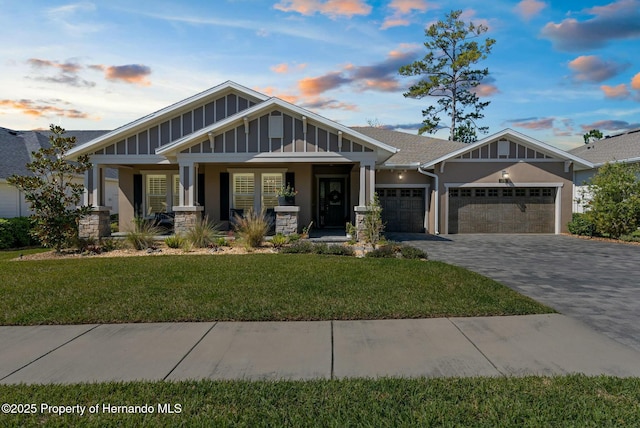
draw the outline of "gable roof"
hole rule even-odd
[[[235,90],[253,99],[257,102],[262,102],[270,97],[231,81],[227,81],[219,85],[213,87],[147,115],[133,121],[116,129],[99,136],[76,147],[69,152],[69,156],[76,156],[90,152],[95,148],[115,142],[124,135],[135,132],[144,128],[152,121],[161,121],[169,119],[178,111],[184,110],[195,105],[207,98],[230,91]]]
[[[386,156],[398,152],[397,148],[379,141],[364,134],[305,109],[275,97],[272,97],[267,100],[210,125],[170,143],[156,149],[156,154],[167,156],[177,153],[180,150],[200,140],[212,132],[218,132],[242,122],[245,117],[254,116],[262,112],[269,111],[276,108],[291,112],[326,126],[350,135],[375,148],[387,152]]]
[[[395,147],[400,150],[384,162],[384,166],[391,167],[415,167],[452,152],[461,148],[467,147],[467,144],[447,140],[412,134],[376,127],[352,127],[351,129],[375,139],[391,146]]]
[[[516,142],[533,148],[552,157],[572,161],[575,169],[588,169],[593,167],[592,163],[570,153],[508,128],[497,133],[471,144],[467,144],[463,147],[438,158],[430,161],[422,165],[422,168],[431,168],[441,162],[446,161],[464,154],[493,141],[508,137]]]
[[[572,154],[592,162],[596,167],[607,162],[622,161],[640,161],[640,128],[612,136],[608,136],[603,139],[577,147],[568,152]]]

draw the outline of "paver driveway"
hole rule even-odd
[[[430,259],[459,265],[490,277],[567,315],[580,320],[600,332],[636,350],[640,350],[640,246],[583,239],[561,235],[525,235],[477,234],[445,235],[438,237],[415,234],[391,234],[390,239],[406,242],[428,251]]]

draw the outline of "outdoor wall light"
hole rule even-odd
[[[508,171],[504,170],[503,170],[501,174],[501,178],[498,180],[500,184],[501,183],[508,183],[509,181],[509,175]]]
[[[403,173],[405,172],[403,171],[399,173],[398,174],[398,178],[399,180],[403,180],[404,176]]]

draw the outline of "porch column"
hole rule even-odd
[[[179,162],[180,183],[179,194],[179,206],[171,207],[175,214],[174,227],[174,232],[177,234],[185,233],[202,219],[203,206],[196,206],[195,196],[196,194],[196,176],[197,165],[193,162]]]
[[[366,167],[367,166],[362,163],[360,163],[360,178],[359,197],[359,201],[358,206],[362,207],[366,206]]]
[[[110,211],[111,207],[107,207],[104,202],[105,176],[104,166],[95,163],[92,168],[85,172],[85,191],[83,197],[83,204],[91,207],[91,212],[80,219],[78,227],[78,235],[82,238],[99,238],[111,236],[110,225]]]

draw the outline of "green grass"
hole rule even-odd
[[[56,405],[99,405],[100,412],[94,414],[57,416],[49,414],[21,415],[0,414],[0,424],[7,427],[36,426],[71,426],[80,425],[90,427],[127,426],[287,426],[298,427],[325,426],[334,427],[357,426],[387,427],[408,426],[519,427],[602,427],[637,426],[640,413],[640,378],[627,379],[574,375],[563,377],[433,379],[408,379],[288,381],[271,382],[221,381],[104,383],[100,384],[0,386],[1,401],[11,403],[28,403]],[[110,414],[101,412],[103,403],[119,406],[149,404],[157,410],[152,414]],[[180,405],[181,414],[162,414],[157,411],[158,404]]]
[[[390,259],[362,259],[321,255],[267,254],[212,256],[169,256],[17,261],[8,261],[5,252],[0,259],[0,325],[19,325],[183,321],[375,319],[528,314],[554,312],[492,280],[464,269],[438,262]]]

